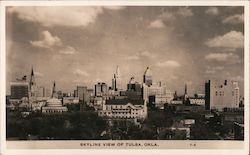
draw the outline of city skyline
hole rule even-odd
[[[36,79],[40,85],[51,86],[52,81],[56,80],[60,89],[64,91],[73,91],[77,85],[85,85],[92,88],[99,81],[105,82],[110,86],[117,64],[120,68],[124,89],[131,77],[135,77],[135,81],[142,82],[144,72],[149,65],[152,70],[153,76],[153,82],[162,81],[167,83],[168,88],[172,91],[176,90],[181,93],[184,92],[184,84],[188,83],[188,91],[192,93],[207,80],[215,78],[223,80],[235,80],[239,81],[240,87],[240,94],[243,95],[244,69],[244,52],[243,48],[244,32],[243,7],[124,7],[67,7],[67,10],[63,7],[12,7],[7,9],[7,93],[9,89],[9,82],[25,75],[29,75],[32,65],[34,68]],[[62,10],[68,12],[61,15]],[[64,21],[69,19],[69,23]],[[69,18],[73,16],[77,16],[74,18]],[[43,16],[44,12],[47,17]]]

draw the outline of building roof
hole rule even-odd
[[[62,106],[62,102],[58,99],[53,97],[53,98],[48,99],[47,101],[47,105],[45,106],[49,107],[52,106],[53,107],[58,106]]]
[[[120,77],[121,75],[120,71],[119,66],[117,66],[115,74],[116,74],[116,77]]]
[[[109,99],[111,100],[106,100],[106,105],[125,105],[129,103],[133,104],[134,105],[143,105],[144,103],[144,101],[142,100],[138,100],[124,99]]]
[[[10,85],[13,86],[28,86],[30,84],[26,81],[14,81],[16,82],[11,82]]]

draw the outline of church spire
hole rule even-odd
[[[52,98],[55,97],[56,89],[56,84],[54,80],[53,84],[52,93]]]
[[[30,97],[34,97],[35,95],[35,93],[36,89],[35,91],[36,87],[35,77],[33,67],[33,65],[31,69],[30,80],[29,86],[30,92]]]
[[[187,84],[185,84],[185,94],[187,94]]]
[[[31,76],[34,76],[33,65],[32,67]]]

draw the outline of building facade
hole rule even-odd
[[[98,115],[104,117],[115,119],[140,119],[144,120],[147,116],[147,108],[146,103],[142,100],[138,100],[120,99],[115,99],[111,100],[107,100],[105,104],[103,104],[103,109],[98,111]]]
[[[239,89],[238,82],[234,81],[230,81],[226,80],[224,82],[220,82],[213,80],[209,80],[209,81],[205,83],[205,106],[207,110],[214,109],[221,111],[224,109],[222,108],[235,108],[239,107],[240,99],[240,94]]]
[[[95,96],[107,96],[108,94],[108,87],[106,83],[97,83],[95,86]]]
[[[11,82],[10,84],[11,90],[11,94],[10,99],[17,99],[21,100],[23,97],[28,98],[29,96],[29,83],[26,81],[17,81],[15,82]]]
[[[145,72],[144,71],[143,79],[143,83],[145,83],[145,85],[150,86],[151,86],[153,82],[152,77],[152,73],[149,67],[148,66]]]
[[[85,102],[87,97],[87,87],[85,86],[77,86],[77,97],[78,97],[80,101]]]
[[[51,98],[47,100],[46,104],[44,104],[46,105],[42,107],[42,113],[49,114],[61,113],[66,112],[68,111],[67,107],[66,107],[62,105],[62,101],[57,98],[56,97],[56,85],[54,81],[52,92]]]

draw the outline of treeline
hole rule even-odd
[[[95,112],[79,112],[59,114],[54,114],[46,115],[39,113],[33,113],[25,117],[24,118],[20,112],[7,112],[7,139],[38,139],[42,140],[51,139],[57,140],[74,139],[93,139],[93,140],[97,139],[101,139],[100,134],[107,128],[106,121],[99,117],[97,115]]]

